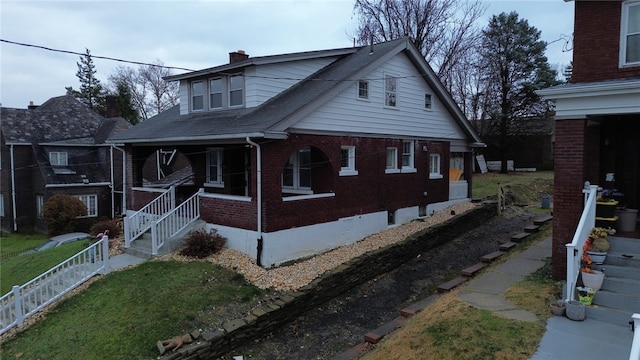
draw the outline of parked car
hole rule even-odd
[[[76,232],[72,233],[64,234],[56,236],[51,238],[44,243],[36,247],[33,251],[40,251],[49,249],[60,246],[67,243],[78,241],[90,238],[89,234],[81,232]]]

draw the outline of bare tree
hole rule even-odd
[[[149,65],[141,65],[137,70],[127,67],[117,67],[115,73],[109,76],[110,84],[114,87],[120,84],[126,84],[130,91],[132,105],[139,113],[143,121],[159,113],[164,111],[177,104],[179,98],[177,82],[167,82],[163,78],[172,74],[171,70],[163,66],[164,64],[158,59],[155,64]]]
[[[357,44],[364,45],[371,41],[378,42],[387,41],[403,37],[409,37],[435,71],[447,89],[451,91],[454,87],[453,80],[457,68],[460,64],[474,49],[480,38],[480,31],[475,25],[476,21],[484,14],[485,6],[478,0],[461,1],[457,0],[355,0],[354,11],[359,17],[359,23],[356,38]]]

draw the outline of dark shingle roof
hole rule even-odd
[[[76,140],[80,143],[87,143],[87,138],[92,138],[103,123],[104,118],[71,96],[67,95],[50,99],[35,109],[0,108],[0,118],[3,135],[6,141],[16,143],[53,142],[65,140]]]

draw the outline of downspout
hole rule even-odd
[[[12,143],[10,146],[11,167],[12,201],[13,224],[13,232],[17,232],[17,225],[16,192],[15,170],[14,153],[14,146]]]
[[[246,137],[246,142],[252,146],[256,147],[257,151],[257,167],[256,171],[257,179],[257,231],[258,235],[257,242],[257,248],[256,263],[258,266],[262,266],[261,260],[263,247],[262,226],[262,195],[261,160],[261,148],[259,144],[252,141],[250,137]]]
[[[109,149],[110,151],[110,171],[111,203],[111,219],[115,218],[114,201],[115,203],[115,189],[114,178],[113,157],[113,151],[114,145],[111,145]]]
[[[122,207],[121,211],[121,215],[125,216],[126,212],[126,154],[125,149],[120,148],[116,145],[112,145],[112,148],[118,150],[122,152],[122,192],[121,207]],[[113,158],[112,160],[111,166],[112,168],[112,175],[113,173]]]

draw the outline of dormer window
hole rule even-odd
[[[204,109],[204,85],[203,81],[196,81],[191,83],[191,105],[192,110],[196,111]]]
[[[49,160],[51,165],[54,166],[67,166],[68,164],[68,157],[67,152],[50,152],[49,155]]]
[[[631,1],[622,3],[621,35],[620,42],[620,66],[640,65],[640,2],[636,1]]]
[[[244,79],[243,75],[233,75],[229,77],[229,105],[230,107],[243,105]]]
[[[222,108],[222,93],[223,95],[222,79],[220,78],[210,80],[209,85],[209,98],[210,96],[209,102],[210,108],[215,109]]]

